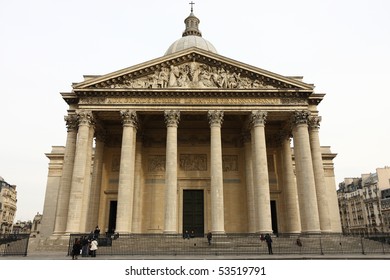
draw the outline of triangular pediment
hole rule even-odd
[[[313,90],[313,85],[304,83],[300,80],[280,75],[243,63],[209,52],[196,48],[191,48],[166,56],[161,57],[156,59],[101,76],[96,76],[90,77],[84,81],[73,85],[74,91],[87,91],[99,89],[111,90],[152,89],[173,89],[185,90],[208,89],[249,90]]]

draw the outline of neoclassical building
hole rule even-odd
[[[341,231],[333,165],[334,154],[328,148],[320,145],[319,128],[321,119],[317,107],[325,95],[314,93],[314,85],[303,82],[301,77],[287,77],[222,56],[211,43],[203,38],[199,29],[199,20],[192,12],[185,20],[185,29],[181,38],[173,43],[161,57],[101,76],[85,76],[85,81],[73,84],[72,92],[60,93],[69,107],[66,117],[67,137],[65,146],[54,146],[51,152],[46,154],[50,161],[41,232],[43,236],[63,236],[71,233],[90,232],[97,225],[105,232],[179,234],[186,230],[194,230],[198,236],[210,231],[217,233],[332,233]]]

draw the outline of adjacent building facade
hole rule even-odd
[[[12,228],[17,208],[17,195],[16,186],[8,183],[0,176],[0,234],[8,234],[12,232]]]
[[[344,182],[339,184],[338,195],[341,222],[343,232],[347,234],[369,234],[386,233],[390,232],[390,167],[376,168],[376,173],[364,174],[358,178],[345,178]]]
[[[314,93],[314,86],[303,82],[301,77],[286,77],[219,55],[212,44],[203,38],[198,28],[199,20],[192,12],[185,20],[186,27],[182,37],[171,45],[162,57],[101,76],[86,76],[84,81],[73,84],[73,91],[60,94],[69,107],[66,117],[67,137],[66,146],[53,146],[52,152],[45,154],[49,159],[49,168],[41,231],[42,236],[62,236],[77,232],[90,232],[97,224],[104,232],[178,234],[192,229],[197,236],[209,231],[216,233],[269,233],[273,232],[294,233],[320,233],[341,232],[333,164],[334,155],[329,148],[320,145],[319,129],[321,118],[317,107],[325,95]]]

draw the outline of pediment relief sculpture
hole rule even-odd
[[[100,85],[104,88],[142,89],[175,88],[185,88],[192,89],[196,88],[231,89],[277,89],[276,85],[272,85],[275,81],[266,77],[258,75],[252,73],[242,74],[242,71],[235,71],[227,70],[223,67],[211,66],[203,63],[195,62],[189,62],[179,65],[171,65],[168,67],[164,66],[154,70],[153,74],[132,78],[131,74],[117,78],[115,83]],[[279,88],[290,87],[286,83]]]

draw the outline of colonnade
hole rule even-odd
[[[54,234],[59,234],[89,231],[97,223],[104,146],[104,134],[96,125],[93,113],[87,110],[79,110],[65,117],[68,130],[54,226]],[[317,233],[331,231],[329,212],[326,196],[326,187],[318,132],[320,117],[311,115],[309,111],[292,111],[291,124],[292,137],[294,140],[295,176],[290,144],[291,134],[286,132],[281,139],[283,186],[287,232],[296,233]],[[269,177],[267,159],[266,134],[265,132],[267,112],[259,110],[251,112],[249,117],[250,135],[244,142],[248,215],[248,232],[272,233]],[[140,202],[134,200],[134,195],[139,192],[141,182],[137,176],[140,167],[138,152],[142,143],[137,141],[138,116],[136,111],[124,110],[119,112],[122,122],[122,138],[117,203],[116,232],[121,233],[140,232]],[[207,112],[210,128],[210,160],[211,232],[218,233],[225,233],[224,216],[222,151],[221,131],[224,115],[223,111],[213,110]],[[167,131],[166,144],[164,233],[178,233],[178,219],[177,215],[178,203],[177,185],[178,177],[177,132],[180,120],[180,111],[168,110],[164,114]],[[96,135],[96,143],[92,166],[92,141]]]

